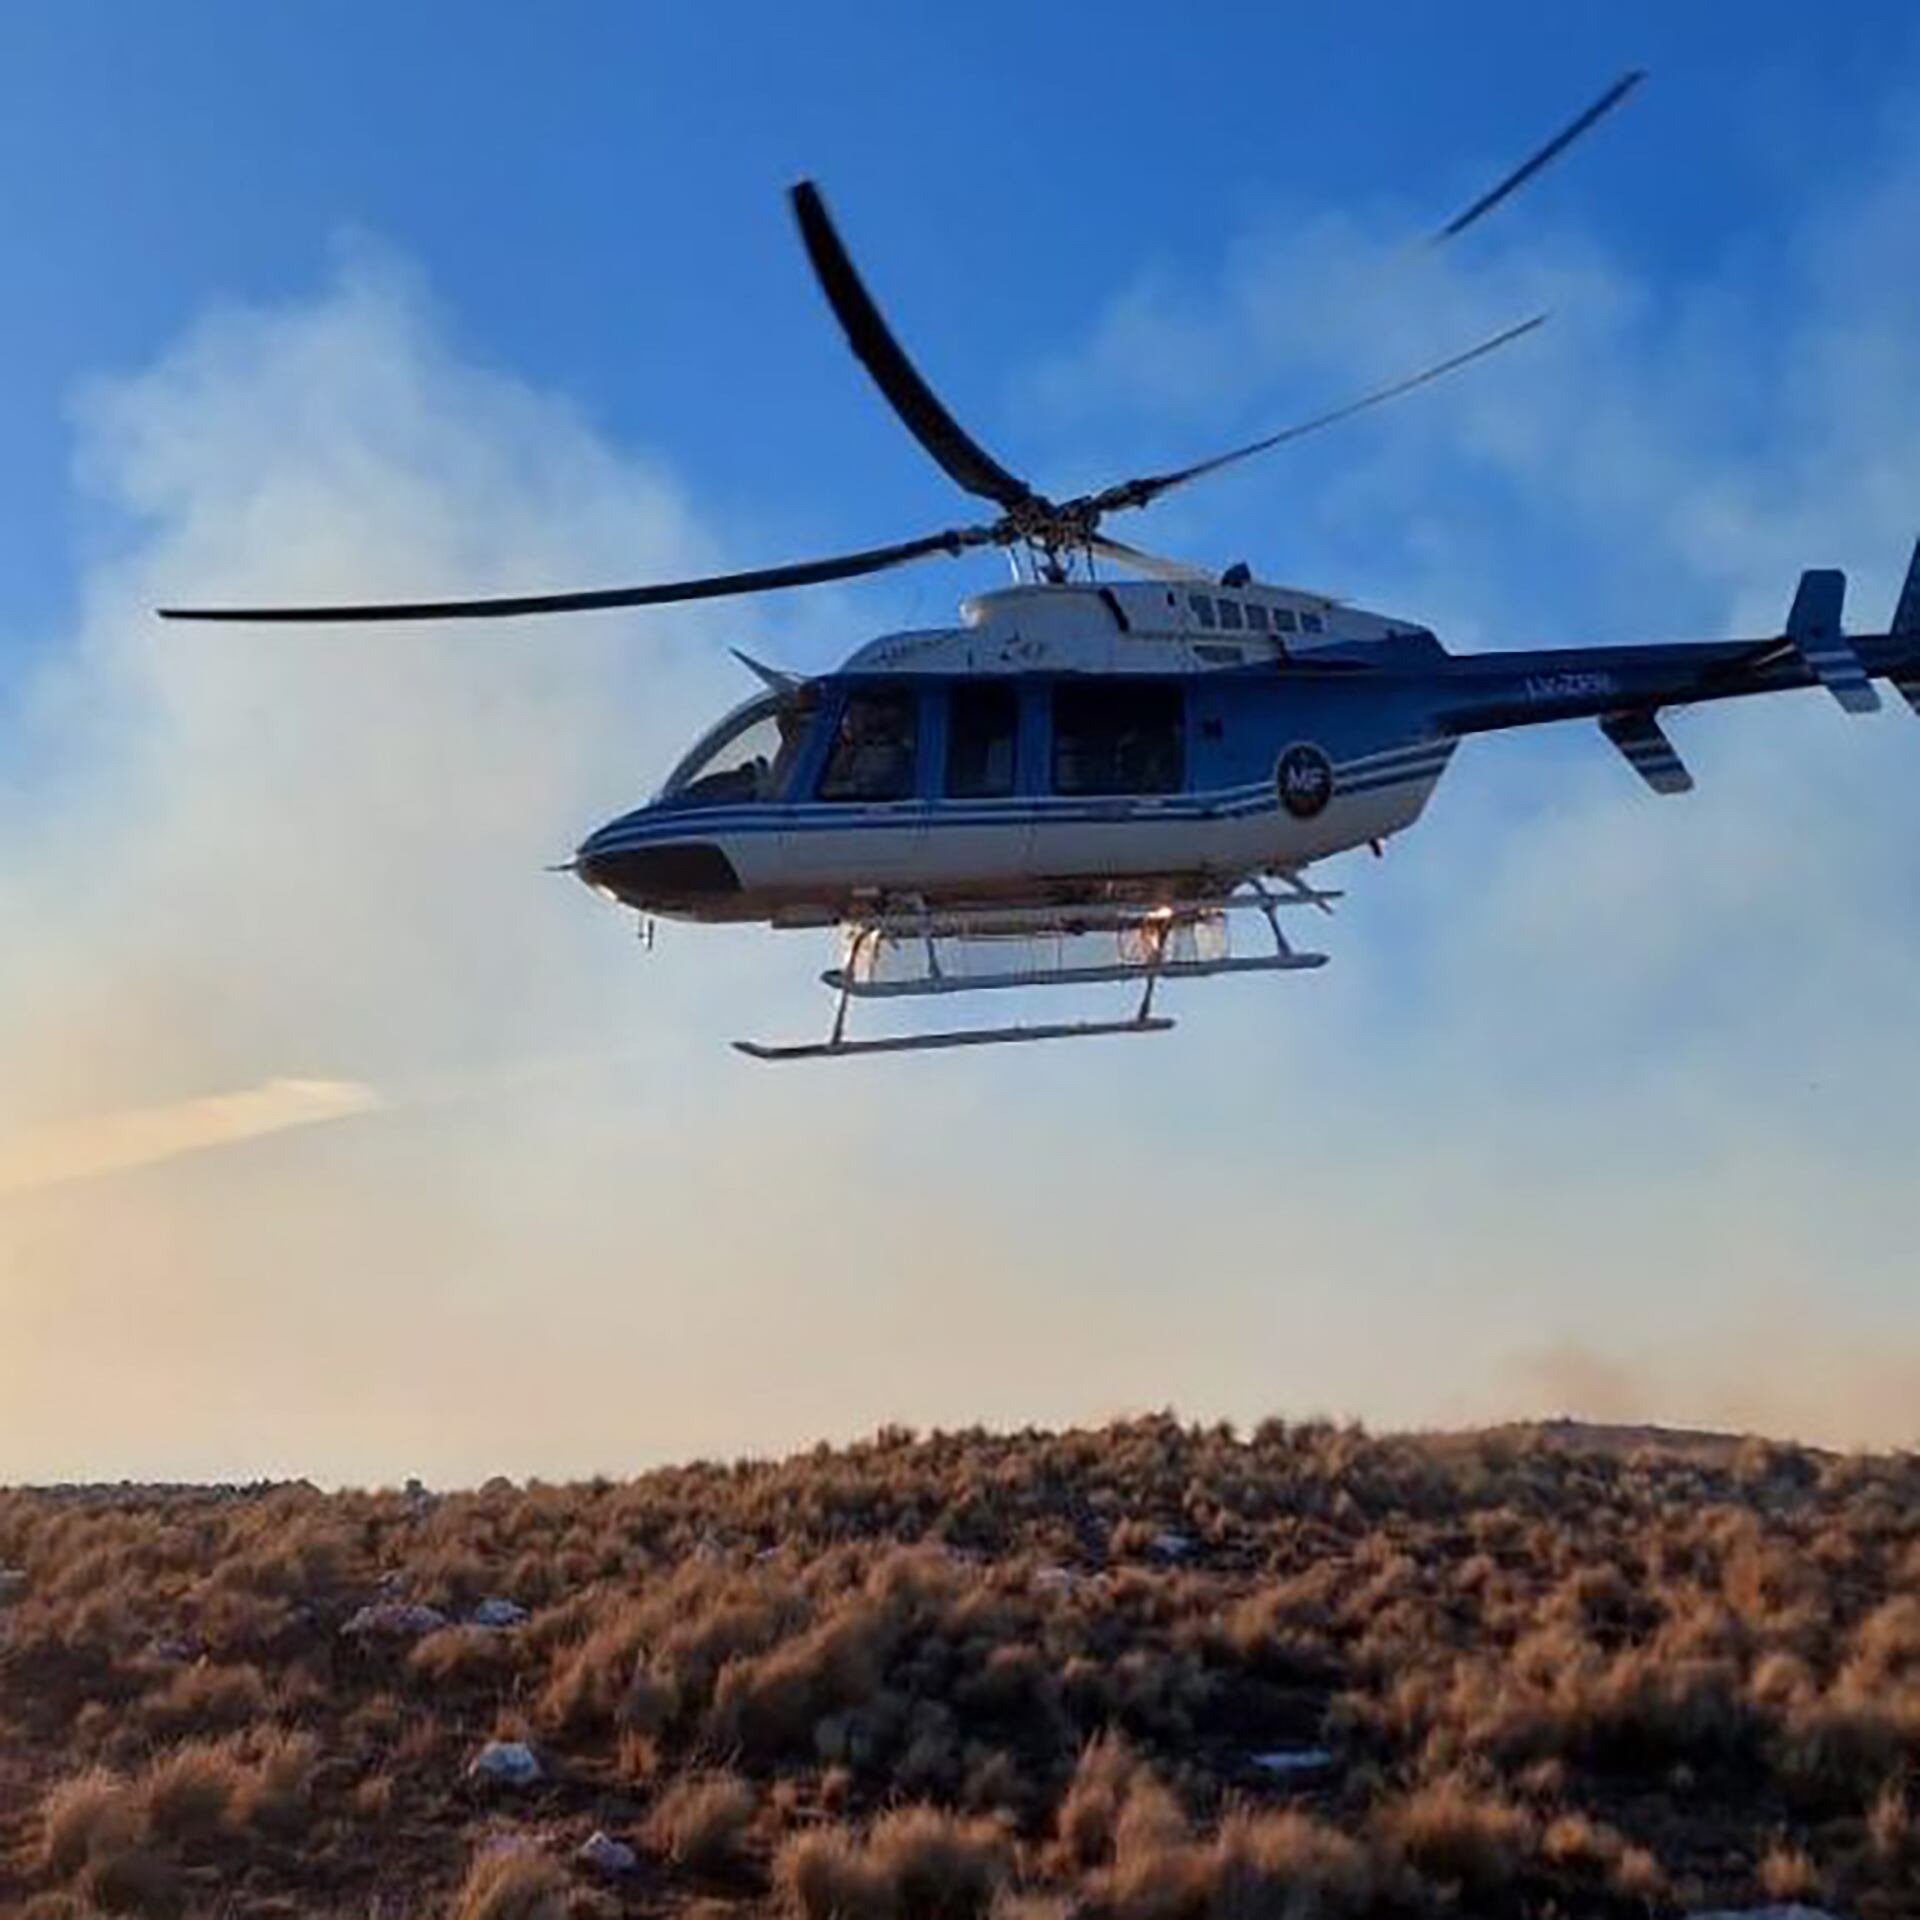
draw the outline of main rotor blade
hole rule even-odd
[[[1623,100],[1647,77],[1645,70],[1631,70],[1614,83],[1603,95],[1546,143],[1457,216],[1428,236],[1430,244],[1441,245],[1471,227],[1550,163]]]
[[[1033,497],[1031,488],[988,455],[956,422],[906,356],[853,265],[814,183],[803,180],[790,189],[792,205],[811,264],[854,352],[911,432],[953,480],[965,489],[1011,510]]]
[[[1171,472],[1130,480],[1093,495],[1086,504],[1095,517],[1113,511],[1144,506],[1167,491],[1225,467],[1360,414],[1439,379],[1515,341],[1543,325],[1550,316],[1543,311],[1459,353],[1329,411],[1212,458]]]
[[[1197,564],[1164,556],[1096,532],[1085,542],[1094,552],[1128,566],[1149,577],[1173,584],[1217,583],[1218,574]]]
[[[649,606],[738,595],[853,578],[942,552],[954,555],[993,540],[991,529],[970,528],[949,530],[886,547],[772,568],[633,587],[457,600],[269,607],[159,608],[162,619],[294,623],[405,621],[500,617]]]

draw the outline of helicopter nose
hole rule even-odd
[[[592,889],[635,909],[654,912],[696,912],[742,890],[738,874],[723,850],[710,842],[695,840],[638,840],[629,821],[617,821],[591,835],[578,849],[573,865],[577,876]]]

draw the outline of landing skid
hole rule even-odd
[[[1020,1025],[995,1028],[952,1030],[864,1039],[831,1039],[825,1042],[772,1045],[745,1040],[733,1041],[736,1051],[762,1061],[785,1061],[871,1054],[915,1052],[981,1046],[1171,1031],[1177,1023],[1167,1016],[1151,1016],[1113,1021]]]
[[[824,1042],[772,1044],[736,1039],[735,1050],[757,1060],[776,1062],[1163,1032],[1176,1023],[1152,1009],[1161,981],[1316,969],[1327,956],[1295,950],[1281,931],[1278,908],[1309,905],[1328,912],[1338,895],[1309,887],[1294,874],[1285,874],[1278,893],[1252,879],[1244,891],[1159,902],[1114,900],[1058,906],[932,908],[921,902],[877,906],[872,914],[844,923],[844,962],[820,977],[838,995],[833,1023]],[[954,1029],[854,1040],[845,1033],[853,1001],[917,999],[1012,988],[1138,984],[1141,996],[1130,1018]],[[1275,950],[1262,956],[1233,957],[1226,952],[1228,915],[1237,908],[1258,910],[1271,931]],[[1113,959],[1089,964],[1072,957],[1085,942],[1113,941]],[[1039,950],[1035,964],[1003,964],[1015,945]],[[972,972],[966,962],[984,952],[997,964]]]

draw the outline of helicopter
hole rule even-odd
[[[1014,563],[1014,584],[965,599],[957,624],[875,637],[827,674],[792,674],[734,649],[759,686],[686,751],[652,799],[591,832],[561,868],[639,918],[650,945],[655,918],[840,931],[841,959],[820,977],[836,998],[824,1041],[734,1046],[768,1062],[1168,1031],[1155,999],[1163,983],[1324,966],[1286,932],[1299,909],[1330,913],[1342,894],[1311,877],[1317,863],[1362,847],[1376,852],[1419,820],[1463,738],[1569,720],[1590,720],[1656,795],[1682,794],[1694,784],[1659,719],[1674,707],[1819,686],[1854,715],[1876,710],[1884,678],[1920,713],[1920,543],[1886,632],[1851,636],[1842,626],[1846,576],[1833,568],[1803,572],[1781,633],[1748,639],[1452,654],[1425,624],[1257,578],[1243,562],[1217,572],[1161,557],[1109,535],[1105,522],[1192,482],[1395,400],[1516,343],[1546,322],[1539,313],[1388,385],[1227,452],[1058,501],[1038,491],[963,430],[908,357],[858,273],[816,186],[802,180],[789,196],[810,267],[853,352],[915,439],[957,485],[998,509],[994,518],[859,551],[768,568],[632,587],[370,604],[160,609],[166,619],[278,622],[424,621],[648,607],[853,579],[924,559],[998,548]],[[1032,987],[1122,987],[1131,1007],[1114,1017],[850,1035],[851,1006]],[[1627,97],[1645,76],[1633,70],[1426,241],[1445,246],[1473,227]],[[1265,926],[1260,952],[1233,952],[1234,925]],[[1137,577],[1101,577],[1101,560]]]

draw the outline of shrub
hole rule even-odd
[[[1647,1904],[1663,1899],[1668,1893],[1667,1875],[1656,1855],[1649,1849],[1635,1845],[1625,1845],[1612,1864],[1608,1877],[1610,1886],[1623,1898]]]
[[[265,1736],[255,1746],[252,1762],[237,1789],[235,1811],[239,1820],[248,1825],[276,1831],[294,1829],[306,1812],[320,1749],[319,1739],[309,1733],[276,1731]]]
[[[1122,1811],[1138,1781],[1146,1791],[1151,1779],[1122,1736],[1108,1732],[1097,1737],[1081,1751],[1073,1777],[1055,1812],[1056,1858],[1069,1870],[1092,1868],[1112,1859]]]
[[[480,1688],[499,1684],[512,1676],[518,1663],[517,1652],[510,1635],[480,1627],[451,1625],[428,1634],[415,1643],[406,1660],[410,1671],[436,1686]]]
[[[1559,1867],[1610,1867],[1621,1855],[1626,1843],[1616,1829],[1574,1811],[1561,1815],[1550,1822],[1541,1837],[1540,1856],[1549,1865]]]
[[[566,1920],[570,1887],[568,1875],[551,1859],[528,1848],[512,1847],[484,1852],[474,1861],[454,1901],[449,1920]]]
[[[36,1894],[17,1910],[16,1920],[99,1920],[99,1910],[80,1895],[64,1891]]]
[[[1381,1823],[1384,1834],[1423,1875],[1480,1890],[1498,1889],[1509,1882],[1536,1841],[1532,1817],[1497,1796],[1477,1790],[1460,1776],[1449,1776],[1421,1787],[1384,1813]]]
[[[863,1598],[848,1603],[808,1632],[757,1657],[732,1661],[718,1675],[709,1722],[709,1737],[722,1750],[736,1750],[766,1763],[810,1749],[816,1724],[838,1710],[867,1703],[878,1693],[885,1661],[898,1632],[890,1609]]]
[[[1881,1787],[1868,1814],[1867,1829],[1869,1844],[1875,1856],[1883,1862],[1898,1866],[1920,1851],[1920,1827],[1916,1824],[1905,1787],[1897,1781],[1888,1781]]]
[[[97,1768],[56,1784],[43,1799],[41,1810],[42,1836],[41,1856],[45,1869],[59,1879],[71,1878],[92,1859],[122,1853],[138,1845],[144,1833],[144,1813],[134,1792],[123,1779]]]
[[[721,1773],[684,1778],[670,1786],[653,1809],[644,1830],[648,1844],[683,1868],[702,1873],[721,1873],[738,1864],[741,1844],[757,1810],[757,1798],[751,1786],[735,1774]]]
[[[1808,1852],[1777,1839],[1760,1859],[1757,1875],[1760,1890],[1769,1900],[1782,1903],[1812,1903],[1821,1895],[1821,1879]]]
[[[246,1770],[231,1748],[206,1742],[190,1742],[154,1760],[141,1778],[140,1789],[151,1830],[161,1838],[178,1843],[204,1839],[220,1827],[241,1788],[248,1782]]]
[[[623,1696],[632,1677],[645,1630],[643,1618],[631,1608],[598,1626],[585,1642],[560,1658],[539,1704],[539,1719],[556,1732],[578,1737],[611,1731]]]
[[[804,1920],[895,1920],[891,1897],[857,1838],[841,1826],[814,1828],[790,1839],[775,1856],[774,1881],[781,1903]]]
[[[1304,1811],[1285,1811],[1266,1814],[1235,1813],[1222,1823],[1213,1851],[1208,1907],[1209,1920],[1264,1920],[1272,1914],[1327,1915],[1363,1912],[1374,1902],[1380,1879],[1376,1864],[1363,1845]]]
[[[1003,1832],[991,1822],[959,1818],[925,1805],[898,1809],[877,1819],[863,1841],[839,1827],[815,1829],[790,1839],[776,1858],[775,1885],[784,1903],[804,1920],[980,1920],[1007,1884],[1013,1852]]]
[[[977,1920],[1004,1884],[1011,1869],[1011,1848],[1003,1832],[989,1820],[959,1818],[924,1805],[891,1811],[874,1823],[868,1841],[868,1857],[882,1884],[889,1889],[891,1909],[899,1920]]]
[[[251,1665],[222,1666],[203,1663],[179,1670],[164,1690],[144,1703],[141,1717],[153,1732],[163,1737],[233,1731],[249,1726],[269,1714],[269,1693],[258,1669]]]

